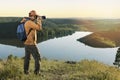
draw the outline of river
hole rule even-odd
[[[46,41],[44,41],[40,43],[37,44],[39,45],[37,45],[40,51],[42,57],[45,57],[49,59],[62,60],[78,61],[86,59],[91,60],[96,60],[105,64],[112,65],[115,59],[115,56],[118,48],[96,48],[85,45],[84,44],[77,41],[78,38],[81,38],[87,35],[91,34],[91,32],[75,32],[74,34],[67,36],[58,38],[50,39]],[[0,58],[3,59],[7,58],[8,55],[12,54],[19,57],[23,57],[24,55],[24,48],[21,48],[9,45],[0,44]]]

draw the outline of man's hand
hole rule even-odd
[[[41,18],[39,17],[37,17],[37,24],[39,24],[40,26],[41,22]]]
[[[26,21],[26,19],[24,17],[20,22],[22,23]]]
[[[42,29],[42,22],[40,17],[37,17],[37,24],[39,25],[40,29],[41,31]]]

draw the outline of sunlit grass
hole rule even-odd
[[[70,63],[63,61],[52,60],[42,59],[41,66],[41,74],[39,75],[34,75],[33,70],[34,72],[34,61],[35,60],[31,59],[30,70],[29,69],[30,73],[29,75],[24,75],[23,70],[23,59],[13,57],[12,55],[7,61],[0,61],[0,80],[2,79],[5,80],[119,80],[120,78],[120,71],[119,69],[112,66],[109,66],[99,62],[93,60],[91,61],[87,60],[83,60],[79,62],[71,63]]]
[[[116,47],[116,46],[115,42],[109,39],[105,38],[106,37],[95,36],[96,40],[97,40],[102,43],[108,45],[112,47]]]

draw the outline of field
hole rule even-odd
[[[38,75],[33,74],[34,68],[34,61],[35,60],[31,59],[30,70],[29,69],[30,73],[29,75],[24,75],[23,70],[23,58],[18,58],[11,55],[10,55],[6,62],[5,60],[3,60],[0,61],[0,80],[119,80],[120,78],[120,71],[119,69],[112,66],[109,66],[93,60],[91,61],[87,60],[83,60],[78,62],[68,61],[64,61],[50,60],[45,59],[47,58],[42,58],[41,67],[41,73],[42,74]]]

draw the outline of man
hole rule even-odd
[[[35,61],[35,68],[34,72],[36,75],[40,73],[40,59],[41,61],[40,55],[38,49],[36,45],[37,43],[36,44],[37,40],[37,31],[42,30],[41,20],[40,17],[36,17],[37,13],[36,15],[36,11],[32,10],[31,12],[30,10],[29,16],[30,20],[26,21],[26,20],[24,17],[23,20],[20,22],[25,22],[25,27],[27,38],[25,42],[24,41],[25,48],[25,52],[24,67],[24,72],[25,74],[29,74],[29,70],[28,72],[29,68],[29,65],[30,57],[31,53]]]

